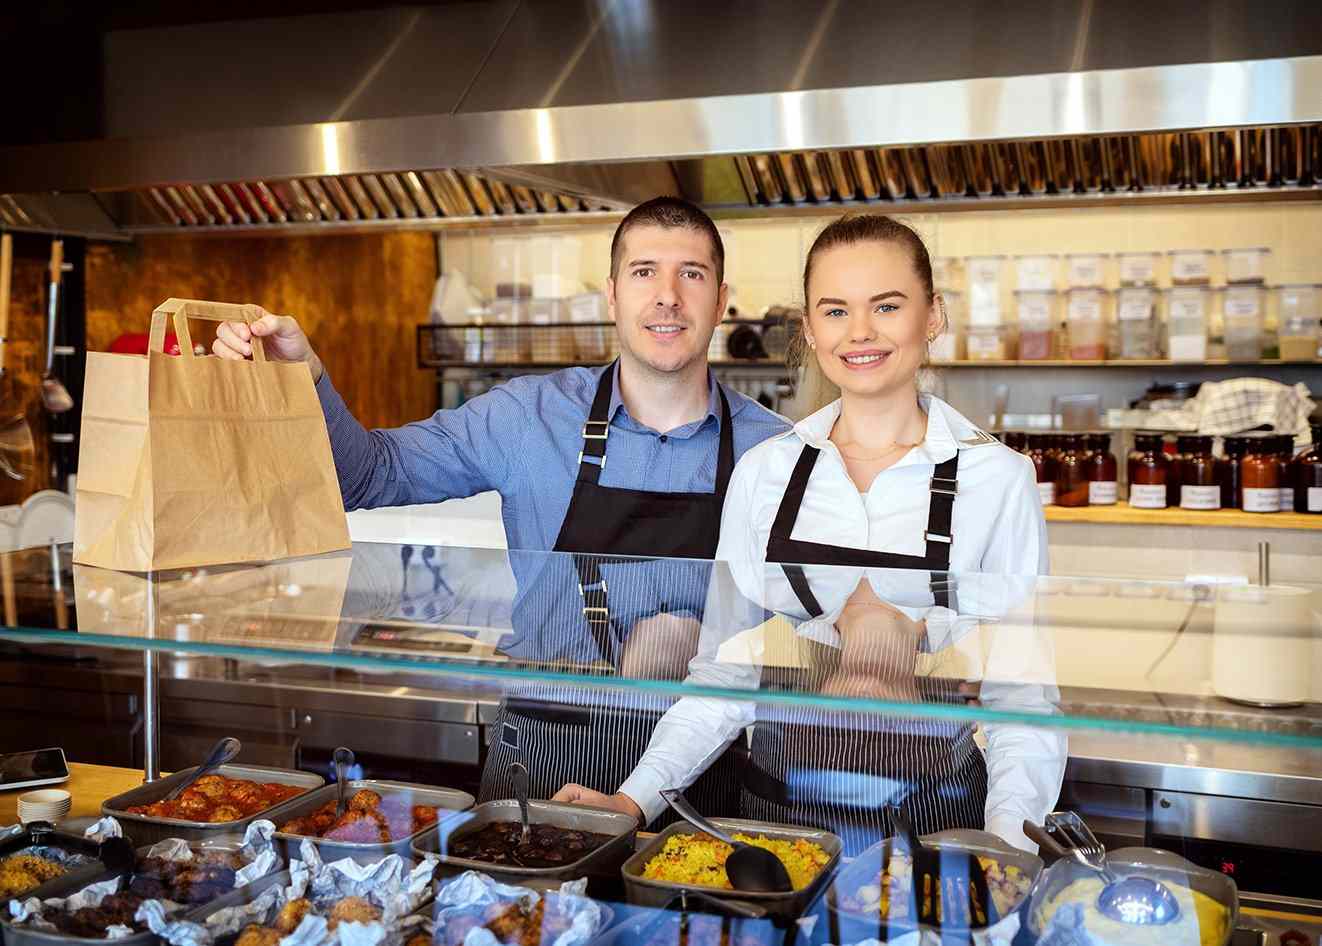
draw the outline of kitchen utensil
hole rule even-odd
[[[355,763],[355,754],[346,747],[337,747],[333,755],[333,763],[335,768],[337,793],[336,812],[337,819],[343,816],[347,809],[347,800],[349,771]]]
[[[983,927],[993,925],[999,918],[989,891],[986,876],[976,856],[966,850],[929,848],[923,845],[906,810],[898,806],[886,806],[892,824],[897,830],[897,836],[908,850],[913,863],[911,893],[914,900],[910,911],[923,925],[940,926],[942,922],[969,927]],[[940,891],[940,897],[925,895],[929,890]],[[942,912],[938,914],[938,905],[943,905]]]
[[[172,789],[164,796],[164,800],[174,800],[201,778],[234,759],[242,748],[240,740],[232,737],[223,737],[213,746],[205,761],[186,778]]]
[[[786,892],[794,889],[784,864],[772,853],[765,849],[737,841],[707,820],[690,805],[679,790],[665,789],[659,793],[672,809],[691,824],[710,835],[732,846],[734,850],[725,863],[726,874],[735,890],[758,892]]]
[[[1179,916],[1179,903],[1168,887],[1149,877],[1134,875],[1119,879],[1107,864],[1105,849],[1078,814],[1073,812],[1054,812],[1047,815],[1044,826],[1048,846],[1063,850],[1079,863],[1101,874],[1106,883],[1098,898],[1097,908],[1110,919],[1135,925],[1165,925]],[[1035,832],[1028,835],[1042,844],[1040,836]]]
[[[521,844],[529,843],[531,831],[528,814],[529,774],[527,768],[519,762],[513,762],[507,769],[512,782],[517,802],[519,806],[522,825],[521,838]]]
[[[35,459],[35,450],[30,428],[23,409],[25,398],[20,396],[12,378],[5,378],[5,352],[7,340],[12,269],[12,235],[3,233],[0,237],[0,473],[13,480],[22,481],[31,473]]]
[[[73,400],[63,383],[53,376],[53,362],[64,261],[62,240],[53,240],[51,249],[45,369],[42,380],[42,398],[47,411],[55,414],[67,412],[74,406]]]

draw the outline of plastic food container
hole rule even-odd
[[[1074,360],[1105,360],[1107,353],[1107,332],[1106,309],[1109,293],[1099,289],[1071,289],[1067,295],[1067,318],[1069,357]]]
[[[1105,270],[1109,254],[1069,254],[1066,258],[1066,285],[1070,288],[1102,288],[1105,284]]]
[[[713,824],[729,832],[764,836],[770,839],[792,841],[805,840],[818,845],[827,853],[829,860],[812,882],[800,890],[781,893],[765,893],[719,889],[705,886],[649,879],[642,876],[645,866],[664,846],[668,838],[677,834],[695,834],[697,830],[686,823],[672,824],[658,834],[626,861],[621,869],[628,902],[645,906],[664,906],[680,891],[696,892],[718,900],[735,902],[765,909],[768,915],[791,923],[803,915],[829,882],[840,860],[843,843],[837,835],[823,830],[739,819],[710,819]]]
[[[948,323],[946,328],[929,347],[929,354],[932,362],[953,362],[964,358],[964,328],[966,321],[964,309],[964,294],[951,290],[941,290],[941,295],[944,300]]]
[[[970,325],[966,338],[967,360],[972,361],[1004,361],[1012,358],[1013,348],[1013,336],[1010,328],[1006,326],[981,326]]]
[[[1209,285],[1211,280],[1211,268],[1212,250],[1179,250],[1170,252],[1171,284],[1175,286]]]
[[[603,809],[538,800],[529,800],[529,823],[550,825],[561,828],[610,835],[611,840],[578,860],[558,867],[538,868],[518,868],[453,856],[446,853],[450,839],[470,833],[494,822],[516,822],[520,820],[519,806],[516,800],[506,799],[483,803],[468,811],[445,818],[431,831],[425,833],[414,842],[412,849],[417,856],[436,855],[440,860],[435,876],[441,878],[472,870],[483,872],[499,880],[540,889],[551,889],[563,882],[591,875],[599,876],[612,875],[632,852],[637,832],[637,821],[628,815]]]
[[[1249,249],[1233,249],[1222,251],[1225,270],[1225,282],[1229,285],[1248,284],[1261,285],[1265,283],[1266,267],[1272,251],[1267,248],[1253,248]]]
[[[308,815],[337,798],[338,787],[332,784],[277,807],[269,817],[277,826],[275,836],[287,859],[297,857],[299,847],[304,840],[309,840],[318,847],[324,861],[329,862],[348,857],[359,863],[372,863],[392,852],[408,857],[413,842],[434,829],[435,825],[428,825],[404,837],[387,842],[357,843],[308,836],[279,831],[280,826],[290,820]],[[438,808],[438,822],[447,818],[447,811],[463,811],[472,807],[475,800],[470,794],[458,790],[401,782],[377,780],[352,780],[347,783],[347,797],[362,789],[374,791],[384,798],[402,795],[408,796],[410,804]]]
[[[1018,290],[1016,294],[1019,336],[1018,355],[1019,360],[1046,360],[1052,357],[1054,329],[1057,322],[1056,307],[1057,296],[1054,291],[1034,291]]]
[[[1118,280],[1121,287],[1155,286],[1158,253],[1122,253],[1117,255],[1118,267]]]
[[[1266,291],[1260,286],[1237,285],[1226,287],[1220,294],[1226,357],[1232,361],[1256,361],[1262,358]]]
[[[1319,325],[1322,318],[1322,286],[1306,284],[1281,286],[1274,289],[1279,332],[1280,358],[1287,361],[1309,361],[1317,359],[1319,350]]]
[[[1005,257],[999,256],[968,256],[965,261],[968,297],[968,317],[970,326],[999,326],[1003,321],[1001,309],[1002,279]]]
[[[938,935],[943,931],[954,936],[957,942],[968,942],[969,927],[929,927],[914,920],[909,923],[898,919],[882,925],[878,916],[852,911],[843,907],[843,900],[866,884],[875,884],[881,870],[891,855],[893,839],[888,839],[864,852],[838,874],[827,894],[827,906],[830,923],[830,942],[855,943],[870,939],[888,940],[921,929]],[[955,829],[923,836],[923,843],[941,849],[965,850],[990,859],[1005,867],[1013,866],[1022,870],[1028,879],[1023,900],[1017,905],[1016,911],[1029,902],[1032,887],[1044,869],[1040,858],[1011,846],[996,836],[986,832],[966,829]]]
[[[262,812],[234,821],[216,823],[160,818],[127,812],[128,807],[148,805],[161,800],[172,790],[191,775],[196,767],[190,767],[165,778],[138,787],[102,802],[101,814],[116,817],[135,844],[149,845],[168,838],[200,840],[232,833],[242,834],[253,820],[273,819],[272,814],[307,797],[306,793],[290,799]],[[216,774],[233,779],[244,779],[261,783],[275,783],[295,785],[311,791],[326,784],[320,776],[303,771],[242,764],[225,764],[216,769]]]
[[[1017,276],[1016,286],[1018,291],[1055,291],[1057,282],[1058,256],[1053,255],[1028,255],[1015,257],[1016,276]]]
[[[1183,287],[1170,289],[1166,295],[1169,358],[1174,362],[1204,362],[1207,356],[1207,330],[1210,301],[1210,291],[1200,287]]]
[[[1118,290],[1116,304],[1119,346],[1119,357],[1123,359],[1152,359],[1158,357],[1159,342],[1157,306],[1161,296],[1155,289],[1148,287],[1131,287]]]

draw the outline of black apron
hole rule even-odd
[[[733,427],[728,400],[718,384],[721,418],[715,488],[711,493],[657,492],[603,487],[598,481],[607,461],[609,414],[616,364],[603,371],[583,433],[577,481],[553,551],[573,553],[585,634],[590,635],[604,673],[615,672],[629,630],[612,622],[611,595],[620,605],[628,598],[628,572],[655,564],[656,557],[712,560],[716,552],[725,493],[734,465]],[[609,794],[615,793],[641,760],[656,724],[671,701],[643,695],[594,694],[581,690],[561,701],[511,696],[497,710],[479,800],[513,797],[507,769],[510,762],[521,761],[530,769],[532,797],[548,798],[569,781]],[[707,816],[736,815],[739,802],[738,753],[728,751],[685,794]],[[668,655],[682,669],[696,650],[696,637],[692,652]],[[663,825],[677,819],[667,811],[656,824]],[[686,576],[695,566],[690,563],[675,564]],[[611,570],[613,590],[603,576],[602,566]],[[650,557],[651,562],[633,562],[621,556]],[[709,568],[702,567],[703,589]]]
[[[910,719],[787,707],[770,720],[757,722],[744,778],[743,809],[748,818],[821,827],[840,834],[853,854],[893,833],[883,805],[905,804],[920,834],[956,827],[983,828],[987,785],[985,759],[973,739],[973,726],[953,721]],[[768,540],[767,562],[780,563],[802,607],[814,619],[824,613],[810,587],[802,564],[927,570],[935,605],[953,607],[954,587],[949,575],[953,502],[957,489],[958,454],[937,466],[931,479],[926,555],[914,556],[840,547],[792,539],[792,532],[819,450],[805,444],[784,494]],[[806,652],[812,657],[807,670],[765,669],[761,686],[818,691],[841,666],[837,649],[809,642]],[[919,680],[921,699],[934,702],[962,703],[956,682]]]

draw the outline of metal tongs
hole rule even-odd
[[[335,768],[337,791],[336,814],[337,820],[343,816],[347,809],[347,786],[349,771],[355,764],[355,754],[346,747],[341,746],[335,749],[333,756],[333,763]]]
[[[232,737],[225,737],[217,742],[204,762],[187,777],[164,796],[163,801],[173,801],[202,777],[234,759],[241,751],[241,741]]]
[[[951,927],[983,928],[993,925],[999,918],[991,897],[985,873],[976,855],[970,851],[949,848],[940,849],[923,845],[906,810],[889,804],[886,808],[900,847],[907,848],[913,863],[911,891],[914,902],[911,913],[922,924],[936,928],[944,926]]]

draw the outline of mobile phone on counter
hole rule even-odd
[[[0,791],[66,782],[70,776],[65,754],[61,748],[57,747],[0,755]]]

